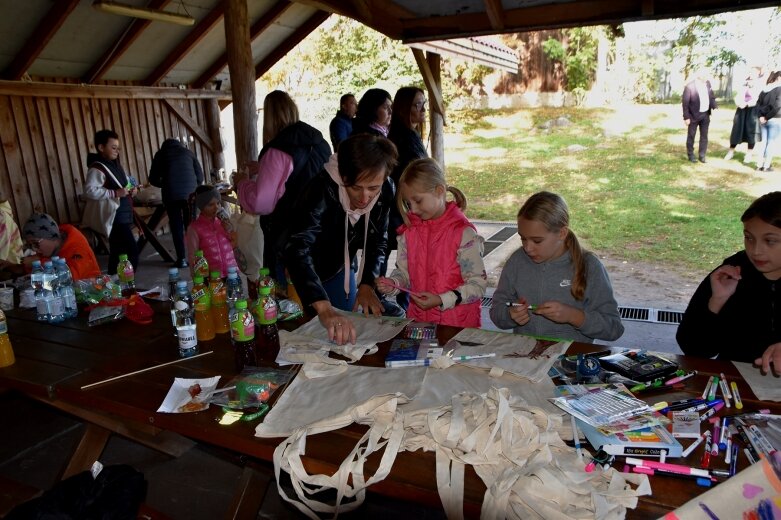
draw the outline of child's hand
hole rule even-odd
[[[520,298],[518,302],[519,306],[513,306],[509,307],[509,312],[510,318],[514,320],[517,323],[522,326],[527,324],[530,320],[529,307],[528,303],[525,298]]]
[[[393,281],[386,277],[382,277],[375,278],[375,284],[378,291],[382,294],[390,294],[394,289],[393,284],[392,286]]]
[[[535,307],[534,312],[539,315],[556,323],[570,324],[576,327],[581,326],[585,318],[583,311],[569,305],[556,301],[549,301]]]
[[[412,299],[421,309],[426,310],[443,305],[442,304],[442,301],[439,295],[434,294],[429,292],[423,292],[410,295]]]
[[[771,374],[771,362],[772,364],[772,372],[777,376],[781,375],[781,343],[776,343],[769,346],[765,351],[762,356],[754,361],[754,364],[759,366],[763,373],[767,374]]]
[[[713,297],[720,299],[726,300],[734,294],[738,283],[741,278],[741,271],[740,266],[722,265],[713,272],[709,278]]]

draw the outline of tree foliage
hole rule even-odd
[[[684,55],[684,66],[683,71],[684,77],[688,77],[699,67],[707,66],[709,61],[714,64],[718,59],[714,57],[719,55],[723,49],[713,43],[726,40],[723,29],[726,24],[726,20],[710,16],[695,16],[685,20],[685,24],[679,33],[677,38],[673,43],[671,50],[673,54]]]
[[[581,27],[564,30],[564,42],[550,38],[543,43],[543,51],[548,58],[561,64],[565,75],[565,89],[576,94],[576,98],[580,99],[590,87],[596,76],[597,60],[597,53],[600,36],[605,34],[603,25],[595,27]]]

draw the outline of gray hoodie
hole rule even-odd
[[[580,301],[575,300],[571,293],[571,283],[574,273],[569,251],[560,257],[540,264],[534,263],[522,248],[511,255],[503,269],[493,299],[490,316],[495,325],[503,329],[514,328],[515,333],[536,336],[559,338],[591,343],[596,339],[611,341],[620,337],[624,330],[608,275],[603,265],[593,253],[585,253],[587,283],[584,299]],[[522,327],[511,319],[505,302],[516,302],[523,297],[530,304],[538,305],[548,301],[557,301],[581,309],[585,314],[585,319],[580,329],[568,324],[556,323],[530,312],[530,321]]]

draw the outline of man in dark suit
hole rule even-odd
[[[684,122],[687,126],[687,139],[686,143],[688,159],[692,162],[696,162],[693,145],[698,126],[700,133],[698,154],[700,162],[706,162],[706,156],[708,141],[708,132],[711,110],[717,108],[714,94],[709,81],[705,80],[705,75],[699,71],[691,81],[685,85],[682,98],[683,116]]]

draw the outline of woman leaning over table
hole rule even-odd
[[[331,338],[338,343],[355,342],[356,330],[351,320],[335,309],[350,311],[361,307],[366,314],[382,315],[383,308],[374,290],[374,280],[379,274],[379,267],[384,258],[387,239],[388,212],[394,201],[394,192],[389,176],[397,160],[397,154],[394,144],[382,137],[364,134],[352,136],[339,144],[339,153],[332,156],[322,171],[305,186],[292,211],[289,229],[290,233],[284,256],[291,278],[304,305],[312,307]],[[353,262],[359,249],[364,250],[357,271],[358,287]]]
[[[728,258],[699,285],[686,310],[675,337],[685,354],[760,364],[765,372],[769,371],[771,362],[776,373],[781,373],[781,270],[781,192],[771,192],[755,200],[742,215],[744,243],[745,249]]]

